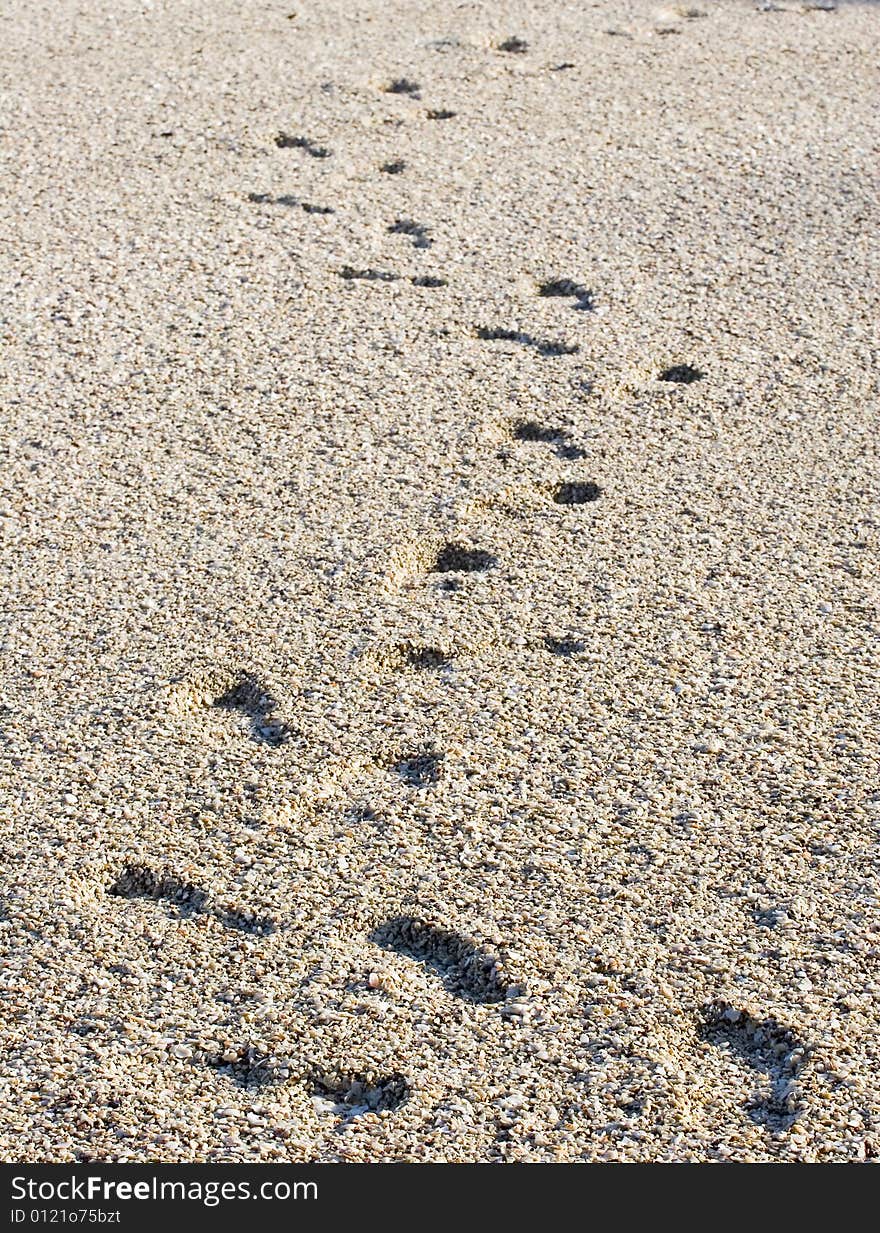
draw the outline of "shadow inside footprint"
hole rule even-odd
[[[511,434],[515,440],[533,443],[546,443],[555,445],[555,451],[558,457],[568,460],[575,460],[586,456],[586,452],[583,448],[571,444],[567,442],[568,432],[564,429],[540,424],[532,420],[519,420],[512,425]]]
[[[331,151],[325,147],[316,145],[309,139],[299,136],[294,136],[281,132],[275,138],[276,146],[283,149],[288,148],[296,148],[301,149],[312,157],[322,159],[330,157]]]
[[[702,379],[704,375],[701,370],[686,364],[673,365],[661,372],[658,379],[665,382],[680,384],[689,384]]]
[[[497,557],[485,550],[467,547],[455,542],[448,542],[439,550],[431,568],[431,572],[445,573],[450,572],[483,572],[494,566],[497,562]]]
[[[429,237],[428,229],[426,226],[409,219],[397,219],[393,224],[389,225],[387,229],[390,234],[401,234],[412,237],[414,248],[430,248],[433,242]]]
[[[408,786],[422,788],[439,782],[442,773],[443,755],[432,748],[428,747],[406,754],[392,763],[391,768]]]
[[[506,39],[497,45],[497,50],[504,52],[516,54],[522,54],[527,52],[529,45],[527,41],[515,36]]]
[[[244,909],[219,905],[212,902],[208,892],[165,871],[160,872],[140,864],[133,864],[125,867],[106,892],[112,896],[130,899],[142,898],[175,905],[184,917],[199,914],[211,915],[225,927],[253,934],[264,935],[275,931],[278,923],[272,918]]]
[[[301,201],[293,195],[286,194],[273,198],[268,194],[249,193],[249,200],[256,203],[279,205],[292,208],[297,207],[301,208],[305,213],[313,215],[332,215],[336,211],[331,207],[318,205]]]
[[[572,638],[559,638],[548,635],[543,638],[543,644],[546,650],[557,656],[568,657],[582,653],[587,649],[584,641]]]
[[[475,331],[476,337],[485,341],[505,341],[514,342],[534,349],[541,355],[545,357],[555,357],[576,354],[580,347],[576,344],[567,344],[556,341],[537,338],[527,333],[510,329],[498,327],[478,327]]]
[[[543,425],[531,420],[527,421],[521,420],[515,423],[512,429],[512,435],[517,440],[532,442],[540,442],[555,443],[564,437],[564,431],[558,428]]]
[[[551,297],[572,298],[577,301],[573,307],[577,310],[590,311],[595,307],[593,294],[591,290],[568,279],[556,279],[546,281],[539,285],[538,294],[542,297]]]
[[[400,915],[383,922],[370,935],[370,940],[382,948],[414,959],[437,971],[451,992],[467,1000],[482,1003],[504,1001],[508,987],[499,978],[499,958],[480,947],[475,940],[409,915]]]
[[[180,908],[183,914],[197,914],[205,911],[208,900],[207,892],[170,874],[157,872],[144,865],[127,865],[108,889],[109,895],[130,899],[143,898],[167,902]]]
[[[222,694],[212,700],[212,705],[220,709],[239,713],[249,718],[253,739],[274,746],[279,746],[289,739],[290,731],[286,725],[270,717],[277,703],[252,674],[245,672]]]
[[[245,1049],[239,1050],[236,1057],[230,1061],[227,1055],[208,1055],[204,1057],[204,1064],[226,1078],[237,1087],[247,1090],[256,1090],[287,1081],[290,1075],[289,1068],[275,1059],[249,1046]]]
[[[420,88],[419,84],[404,77],[394,79],[383,87],[383,92],[392,94],[405,95],[415,98],[420,98]]]
[[[745,1107],[753,1121],[775,1131],[787,1130],[799,1116],[802,1107],[797,1080],[809,1053],[792,1031],[771,1018],[760,1020],[719,1000],[704,1008],[699,1034],[700,1038],[734,1056],[738,1062],[765,1075],[770,1085],[760,1089]]]
[[[395,649],[399,657],[398,664],[399,668],[409,668],[417,670],[438,670],[448,666],[450,661],[448,656],[437,648],[430,646],[401,643]]]
[[[247,910],[225,907],[216,905],[211,908],[212,915],[225,927],[256,935],[265,935],[275,932],[278,927],[277,921],[271,917],[257,914]]]
[[[368,1075],[316,1072],[311,1077],[312,1095],[318,1111],[326,1111],[345,1121],[373,1112],[392,1111],[400,1107],[410,1095],[410,1086],[402,1074],[395,1073],[379,1078]]]
[[[349,281],[353,280],[376,281],[388,282],[397,280],[397,275],[388,272],[378,271],[372,268],[357,269],[345,264],[338,272],[340,277]]]
[[[602,490],[599,485],[592,482],[577,482],[568,481],[557,484],[552,490],[552,498],[555,503],[563,505],[579,505],[595,501],[601,496]]]

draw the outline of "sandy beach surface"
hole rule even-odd
[[[880,1156],[878,993],[878,454],[876,369],[880,8],[855,4],[427,3],[412,0],[7,0],[0,15],[2,94],[2,564],[0,1008],[0,1152],[5,1160],[234,1161],[858,1161]]]

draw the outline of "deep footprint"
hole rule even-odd
[[[439,670],[449,665],[449,657],[442,651],[435,647],[405,643],[400,643],[394,648],[394,652],[390,659],[390,664],[397,670],[411,669],[421,671]]]
[[[130,899],[143,898],[170,903],[180,908],[184,914],[195,914],[205,912],[208,899],[207,892],[170,874],[157,872],[144,865],[128,865],[108,889],[109,895]]]
[[[520,420],[515,423],[512,429],[512,434],[514,438],[521,441],[554,443],[563,438],[565,432],[558,428],[542,425],[534,421],[526,421]]]
[[[740,1062],[766,1076],[770,1086],[759,1090],[745,1107],[752,1120],[771,1130],[782,1131],[789,1129],[797,1119],[802,1109],[797,1080],[809,1053],[792,1031],[771,1018],[760,1020],[721,1001],[705,1007],[699,1031],[700,1038],[730,1053]]]
[[[582,653],[586,650],[586,645],[582,640],[571,638],[559,638],[548,635],[543,638],[543,644],[546,650],[557,656],[568,657]]]
[[[497,45],[497,50],[509,53],[518,54],[524,54],[528,49],[529,45],[527,41],[515,36],[506,39]]]
[[[475,940],[409,915],[399,915],[384,922],[370,933],[370,940],[382,948],[418,961],[438,972],[449,990],[464,999],[475,1002],[488,1003],[503,1001],[507,994],[507,987],[499,977],[500,964],[497,957],[480,947]]]

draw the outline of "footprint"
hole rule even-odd
[[[414,645],[408,642],[398,644],[387,650],[374,653],[372,658],[388,671],[399,672],[410,670],[417,671],[436,671],[449,666],[451,659],[446,653],[434,646]]]
[[[433,276],[415,276],[410,279],[412,285],[417,287],[430,288],[438,288],[448,285],[445,279]]]
[[[398,219],[393,224],[389,225],[387,229],[390,234],[401,234],[413,237],[413,245],[417,248],[429,248],[433,242],[429,237],[429,229],[425,226],[408,219]]]
[[[383,87],[383,92],[392,94],[405,95],[418,99],[420,95],[421,88],[419,84],[404,77],[394,79]]]
[[[273,715],[277,704],[268,691],[250,671],[220,668],[198,677],[193,677],[174,683],[167,692],[169,711],[173,714],[184,715],[191,712],[207,709],[238,713],[247,719],[251,737],[255,741],[275,747],[285,744],[291,734],[289,727]]]
[[[467,547],[459,543],[450,541],[442,545],[430,567],[431,572],[445,573],[472,572],[484,572],[497,564],[497,558],[486,550]]]
[[[429,109],[426,113],[426,117],[431,120],[444,120],[452,118],[457,114],[454,111],[446,109]]]
[[[288,1081],[290,1077],[290,1068],[277,1058],[259,1051],[252,1044],[235,1050],[227,1050],[219,1054],[204,1055],[201,1059],[204,1065],[219,1072],[238,1088],[254,1091]]]
[[[577,301],[573,306],[576,310],[589,311],[595,307],[593,294],[591,290],[568,279],[555,279],[541,283],[538,288],[538,296],[545,297],[573,298]]]
[[[292,136],[281,131],[275,138],[275,145],[280,148],[296,148],[301,149],[312,157],[322,159],[330,157],[332,152],[325,147],[316,145],[307,138],[299,136]]]
[[[213,902],[208,892],[165,871],[160,872],[141,864],[127,865],[107,890],[108,895],[129,899],[142,898],[177,906],[184,917],[201,914],[210,915],[226,927],[249,933],[262,935],[274,932],[278,923],[270,917],[257,915],[247,910],[230,908]]]
[[[752,1120],[772,1130],[780,1131],[789,1129],[803,1110],[797,1080],[810,1053],[792,1031],[771,1018],[761,1020],[722,1001],[717,1001],[704,1008],[699,1034],[702,1040],[733,1055],[738,1063],[761,1073],[769,1080],[769,1087],[762,1087],[748,1103],[746,1108]]]
[[[370,268],[358,269],[345,265],[338,272],[339,276],[346,280],[382,281],[388,282],[397,280],[398,276],[392,273],[380,271]]]
[[[261,683],[250,673],[242,672],[230,687],[212,700],[212,705],[217,708],[240,713],[249,719],[253,740],[277,747],[289,740],[290,730],[285,724],[270,717],[277,704]]]
[[[601,496],[602,490],[599,485],[592,482],[581,482],[566,481],[556,484],[551,490],[552,499],[555,503],[565,505],[579,505],[595,501]]]
[[[543,638],[543,646],[552,654],[564,657],[570,657],[582,653],[586,650],[586,643],[582,640],[566,637],[557,637],[548,635]]]
[[[514,330],[502,328],[495,328],[477,327],[475,333],[478,338],[487,341],[506,341],[515,342],[535,349],[543,356],[560,356],[573,354],[579,351],[579,346],[575,344],[571,345],[559,342],[538,339],[529,334]]]
[[[506,39],[502,42],[496,45],[496,49],[503,52],[518,54],[522,54],[528,51],[529,46],[528,42],[518,37],[513,36]]]
[[[586,456],[586,451],[580,447],[567,443],[568,434],[566,429],[542,425],[533,420],[519,420],[514,422],[511,428],[511,436],[516,440],[533,443],[548,443],[556,445],[556,452],[559,457],[568,460],[580,459]]]
[[[403,1104],[410,1094],[410,1085],[400,1072],[380,1077],[369,1074],[348,1074],[322,1071],[313,1074],[310,1081],[316,1111],[331,1113],[346,1122],[364,1114],[395,1110]]]
[[[207,909],[208,896],[207,892],[168,873],[158,873],[144,865],[128,865],[106,891],[109,895],[130,899],[145,898],[169,903],[179,907],[183,915],[203,914]]]
[[[653,14],[655,21],[693,20],[706,17],[706,11],[682,4],[664,6],[656,10]]]
[[[686,363],[669,367],[661,372],[658,379],[662,381],[680,384],[689,384],[702,379],[704,375],[702,371]]]
[[[419,788],[427,787],[439,782],[442,772],[443,754],[438,752],[431,746],[426,746],[421,749],[399,756],[391,762],[390,767],[408,786]]]
[[[406,164],[404,160],[397,160],[384,163],[380,166],[380,170],[384,173],[392,175],[396,175],[400,174],[405,170]]]
[[[458,996],[472,1002],[489,1003],[505,1000],[509,986],[503,979],[501,962],[498,957],[482,948],[474,939],[411,915],[399,915],[387,920],[375,928],[370,935],[370,940],[382,948],[418,961],[438,972],[449,989]]]
[[[268,194],[248,193],[248,201],[260,204],[271,204],[292,207],[299,206],[305,212],[309,214],[331,215],[335,213],[333,207],[321,206],[301,201],[292,195],[282,195],[275,198]]]
[[[554,427],[544,426],[532,420],[527,421],[521,420],[515,423],[512,428],[512,436],[516,439],[521,441],[554,443],[564,436],[563,430]]]

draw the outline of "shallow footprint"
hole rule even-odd
[[[559,483],[552,487],[551,494],[554,503],[562,505],[580,505],[597,501],[602,494],[602,487],[591,481],[581,482],[577,481],[567,481]]]
[[[273,919],[244,909],[229,907],[214,902],[207,891],[179,878],[168,870],[156,870],[142,864],[131,864],[126,866],[106,891],[111,896],[128,899],[146,899],[175,906],[180,910],[181,916],[210,915],[227,928],[260,935],[273,932],[278,926]]]
[[[409,1083],[403,1075],[396,1072],[383,1076],[368,1074],[320,1071],[314,1073],[309,1080],[316,1112],[332,1114],[345,1122],[368,1113],[397,1110],[411,1094]]]
[[[391,761],[390,768],[410,787],[424,788],[439,782],[442,774],[444,755],[427,745],[426,747],[400,755]]]
[[[477,327],[475,331],[476,337],[484,341],[498,341],[513,342],[532,348],[545,357],[556,357],[576,354],[580,347],[576,344],[568,344],[557,341],[538,338],[528,333],[501,327]]]
[[[483,949],[475,940],[412,915],[399,915],[387,920],[375,928],[369,939],[382,948],[418,961],[438,972],[451,992],[466,1000],[482,1003],[500,1002],[506,998],[508,989],[500,974],[501,964],[498,957]]]
[[[175,682],[168,691],[169,709],[173,714],[182,715],[206,709],[232,713],[247,719],[252,740],[275,747],[285,743],[291,735],[290,728],[276,716],[277,703],[268,690],[253,673],[247,670],[219,668],[199,676],[194,676]]]
[[[262,684],[250,672],[242,672],[229,688],[213,699],[212,706],[239,713],[249,718],[252,738],[273,746],[279,746],[289,739],[290,731],[285,724],[271,717],[277,705],[275,701]]]
[[[540,284],[538,288],[538,294],[542,297],[551,297],[572,298],[577,301],[573,306],[576,310],[589,311],[595,307],[593,294],[591,290],[569,279],[551,279]]]
[[[745,1106],[751,1119],[773,1131],[788,1130],[801,1112],[802,1107],[797,1080],[809,1053],[792,1031],[771,1018],[761,1020],[722,1001],[718,1001],[704,1008],[702,1021],[698,1030],[701,1039],[731,1054],[737,1062],[764,1075],[770,1086],[762,1086]]]

